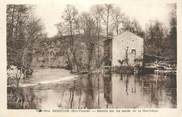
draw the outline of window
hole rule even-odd
[[[131,49],[131,53],[134,54],[136,54],[136,50],[135,49]]]

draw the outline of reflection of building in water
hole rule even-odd
[[[176,102],[174,98],[171,98],[173,93],[172,91],[165,91],[165,85],[163,82],[159,81],[156,80],[155,77],[151,76],[141,77],[132,75],[122,74],[106,74],[103,76],[91,75],[90,78],[83,78],[80,85],[76,84],[75,85],[73,104],[73,108],[127,108],[148,107],[169,107],[173,106],[172,101]],[[64,105],[70,105],[70,97],[72,93],[69,93],[69,95],[65,96],[62,102],[66,102],[66,98],[69,101]],[[71,107],[66,107],[69,108]]]
[[[112,98],[113,106],[117,108],[118,107],[126,107],[124,108],[131,107],[129,108],[139,107],[145,103],[144,99],[145,100],[146,100],[141,91],[141,87],[137,81],[137,77],[133,75],[123,74],[122,75],[116,74],[112,74]]]
[[[106,74],[103,76],[100,74],[92,74],[90,75],[85,75],[81,77],[76,80],[72,81],[62,84],[55,84],[55,86],[51,86],[51,90],[49,86],[45,90],[45,87],[40,86],[35,89],[31,89],[23,90],[23,93],[26,99],[24,97],[24,104],[25,108],[60,108],[69,109],[73,108],[75,109],[80,108],[78,109],[89,108],[87,109],[96,108],[123,108],[158,107],[176,107],[176,89],[174,89],[177,85],[171,85],[172,82],[177,82],[172,79],[168,79],[168,81],[164,82],[160,80],[160,78],[156,79],[156,77],[148,75],[146,76],[138,76],[123,74]],[[40,89],[43,88],[44,90]]]

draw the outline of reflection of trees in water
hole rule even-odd
[[[89,108],[87,109],[94,108],[100,108],[101,105],[103,100],[102,96],[100,94],[100,89],[102,89],[102,78],[103,80],[104,96],[105,100],[107,104],[108,107],[108,104],[112,104],[112,89],[111,74],[104,74],[104,77],[103,74],[88,74],[87,78],[84,79],[84,83],[86,84],[86,87],[82,88],[82,91],[84,91],[85,97],[85,103],[84,108]],[[97,98],[95,98],[95,97],[97,93]]]
[[[76,106],[79,108],[89,108],[87,109],[96,108],[100,108],[100,88],[101,88],[100,84],[101,80],[100,78],[102,78],[101,74],[93,74],[91,73],[87,75],[81,79],[79,83],[77,81],[75,84],[74,88],[72,88],[70,91],[69,89],[70,95],[70,99],[69,103],[74,103],[72,102],[79,104],[74,106],[72,104],[72,108]],[[73,98],[74,96],[72,95],[76,93],[77,91],[78,98],[74,100]],[[76,90],[72,90],[74,89],[75,89]],[[75,93],[72,92],[74,91]]]
[[[60,103],[58,103],[58,107],[62,107],[64,105],[62,105],[64,97],[65,97],[65,89],[63,89],[61,97],[63,98],[60,99]]]
[[[94,107],[94,102],[93,85],[92,80],[93,74],[88,74],[85,78],[85,76],[81,78],[78,80],[73,81],[73,84],[68,87],[61,87],[64,88],[68,88],[64,90],[63,89],[62,99],[60,103],[58,105],[59,107],[63,107],[65,106],[67,108],[80,108],[78,109],[83,108],[89,108],[89,109]],[[68,95],[65,95],[66,92],[68,92]],[[66,102],[66,98],[68,99]]]
[[[146,78],[144,78],[141,80],[143,85],[142,86],[143,91],[142,89],[144,95],[149,95],[150,97],[150,103],[154,104],[156,107],[160,107],[162,103],[163,104],[169,103],[173,105],[172,106],[176,107],[176,85],[175,78],[161,76],[159,75],[157,76],[149,76]]]
[[[78,107],[80,110],[81,106],[81,103],[82,91],[83,90],[79,89],[79,103]]]
[[[158,108],[160,105],[159,105],[160,103],[158,102],[164,101],[172,103],[172,105],[176,105],[175,101],[173,101],[177,99],[175,99],[176,97],[176,84],[175,79],[168,77],[168,78],[164,80],[164,76],[160,76],[160,78],[158,75],[157,79],[158,78],[155,82],[151,82],[151,102],[155,104]],[[165,97],[162,95],[165,94]]]
[[[23,89],[21,88],[12,87],[8,87],[7,90],[7,105],[9,109],[14,108],[14,109],[23,108],[24,100]]]
[[[176,107],[177,101],[177,92],[176,87],[177,89],[176,82],[176,76],[170,76],[172,77],[168,80],[169,81],[165,83],[165,92],[166,92],[168,97],[171,97],[170,100],[173,105],[174,109]]]
[[[161,104],[166,104],[170,103],[173,107],[176,107],[176,80],[172,78],[167,78],[167,81],[161,80],[160,78],[156,78],[152,76],[147,76],[146,78],[126,74],[121,74],[116,80],[112,79],[116,82],[112,82],[111,75],[112,77],[111,73],[106,73],[108,74],[91,74],[85,75],[82,79],[76,80],[70,83],[66,84],[56,85],[54,91],[57,91],[57,93],[61,93],[60,95],[56,95],[56,96],[60,96],[61,94],[60,103],[59,101],[58,107],[63,108],[104,108],[105,106],[105,101],[106,103],[106,107],[114,106],[115,103],[113,99],[115,97],[120,96],[122,96],[118,98],[122,98],[125,97],[127,102],[127,97],[129,97],[129,101],[131,96],[135,98],[135,96],[139,96],[135,99],[143,100],[141,103],[151,104],[152,106],[161,107]],[[8,108],[23,108],[28,109],[41,107],[39,106],[42,102],[40,101],[45,101],[43,96],[37,93],[37,90],[44,90],[42,89],[32,88],[28,87],[30,88],[24,88],[20,90],[20,88],[17,92],[16,89],[10,92],[17,96],[14,99],[16,103],[14,107],[8,103]],[[116,90],[117,92],[117,90],[122,91],[122,92],[118,94],[114,93],[114,97],[111,96],[113,96],[113,92],[111,92]],[[99,89],[104,89],[104,94],[102,95],[103,91]],[[115,89],[112,90],[113,86],[116,86]],[[8,94],[10,94],[9,88],[8,90]],[[147,96],[147,100],[146,101],[146,96]],[[143,97],[145,98],[144,101]],[[133,99],[136,101],[138,100]],[[119,89],[122,88],[122,90]],[[7,98],[10,99],[10,97]],[[124,91],[124,96],[123,94]],[[48,101],[50,100],[45,100]]]
[[[120,80],[123,80],[123,74],[121,72],[120,76]]]
[[[100,89],[103,87],[99,85],[101,84],[99,83],[102,83],[102,78],[103,80],[104,96],[105,100],[107,104],[107,108],[109,104],[112,104],[112,86],[111,77],[111,73],[106,73],[108,74],[89,74],[87,78],[84,80],[86,80],[86,84],[87,84],[85,88],[84,87],[85,96],[86,94],[85,101],[85,108],[100,108],[101,104],[100,99],[102,99],[104,98],[100,97]],[[95,94],[94,95],[94,90],[97,95],[96,101],[94,98]],[[93,81],[97,81],[95,83],[97,84],[93,84]],[[97,105],[94,105],[95,104]]]
[[[12,93],[11,97],[8,97],[8,108],[12,108],[23,109],[35,109],[37,107],[36,102],[35,96],[33,88],[26,88],[24,89],[20,88],[12,88],[10,92],[12,92]]]
[[[107,73],[106,74],[105,73],[103,78],[104,84],[104,97],[107,102],[107,106],[108,108],[108,104],[112,104],[112,86],[111,77],[111,73]]]
[[[172,104],[173,108],[176,108],[177,102],[177,92],[176,88],[169,88],[165,90],[167,91],[165,92],[169,92],[167,95],[170,97],[172,98],[169,98]]]
[[[158,89],[156,85],[157,84],[152,83],[151,86],[151,102],[154,103],[158,108],[159,102],[159,97],[158,92],[160,89],[161,88]]]
[[[86,81],[87,85],[87,86],[84,91],[85,91],[86,97],[85,101],[86,99],[85,108],[91,109],[89,108],[93,108],[94,105],[93,104],[94,99],[93,90],[92,78],[92,74],[88,74],[88,77]]]
[[[128,75],[126,75],[126,84],[125,82],[126,86],[126,89],[125,89],[127,96],[128,94],[128,86],[129,80],[128,79]]]
[[[73,85],[70,89],[69,87],[69,96],[70,94],[69,101],[70,107],[71,109],[77,107],[77,108],[81,108],[81,102],[82,92],[81,88],[77,86],[77,82],[75,81],[74,80]],[[75,101],[75,97],[76,95],[74,94],[78,93],[79,98],[78,101],[78,105],[74,105]]]
[[[73,108],[74,95],[75,89],[75,82],[74,80],[73,87],[69,89],[70,91],[70,108]]]
[[[158,107],[159,103],[159,95],[161,95],[160,92],[162,84],[160,85],[158,85],[158,80],[157,76],[156,78],[151,77],[153,76],[149,76],[146,78],[141,79],[143,92],[143,95],[147,95],[149,96],[149,100],[151,104],[153,104]]]
[[[100,108],[100,74],[98,74],[97,77],[97,88],[98,100],[97,99],[98,104],[98,108]]]
[[[135,74],[134,79],[134,87],[132,89],[132,93],[136,93],[136,85],[137,79],[136,81],[137,76]]]

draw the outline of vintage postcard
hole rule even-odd
[[[107,116],[159,116],[182,117],[181,108],[181,92],[180,65],[180,57],[179,53],[180,47],[181,28],[180,24],[182,3],[181,0],[164,0],[160,1],[154,0],[75,0],[58,0],[12,1],[2,1],[1,6],[0,34],[2,39],[0,44],[1,58],[1,89],[2,93],[0,97],[0,117],[39,116],[49,116],[79,116],[103,114]]]

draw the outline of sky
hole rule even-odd
[[[137,20],[144,30],[145,28],[147,23],[151,22],[149,21],[157,20],[161,22],[165,25],[168,26],[169,24],[169,15],[170,9],[168,4],[172,3],[176,3],[176,1],[174,0],[127,0],[79,0],[54,0],[48,1],[50,0],[42,2],[36,3],[36,5],[34,11],[34,12],[36,16],[41,18],[43,23],[45,27],[45,32],[47,32],[49,38],[50,37],[55,36],[57,33],[57,29],[55,25],[55,24],[59,23],[63,12],[67,4],[69,4],[73,5],[77,8],[79,12],[88,11],[90,10],[90,7],[96,4],[100,4],[111,3],[117,6],[118,7],[120,7],[121,11],[125,13],[128,16]]]

